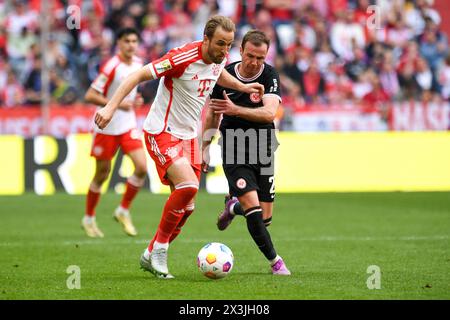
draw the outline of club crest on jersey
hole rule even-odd
[[[103,152],[103,147],[99,146],[95,146],[93,149],[93,154],[96,156],[101,156]]]
[[[253,103],[257,103],[261,101],[261,98],[259,94],[257,93],[251,93],[250,95],[250,99]]]
[[[169,157],[173,159],[174,158],[177,156],[178,152],[178,148],[176,147],[170,147],[166,150],[165,154],[169,156]]]
[[[215,63],[212,67],[213,74],[214,76],[218,76],[220,71],[220,65],[216,64]]]
[[[236,183],[236,186],[240,189],[244,189],[246,186],[246,180],[243,178],[239,178]]]
[[[162,73],[171,69],[172,69],[172,66],[169,60],[170,59],[167,59],[160,62],[155,65],[155,68],[158,74]]]

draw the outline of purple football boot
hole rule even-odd
[[[225,206],[224,211],[220,214],[218,218],[217,225],[218,229],[222,231],[226,229],[231,223],[235,216],[235,215],[231,213],[231,208],[234,204],[238,203],[238,199],[235,197],[226,196],[225,199]]]
[[[280,258],[272,267],[272,274],[277,275],[291,275],[291,273],[287,268],[283,260]]]

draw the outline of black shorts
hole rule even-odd
[[[227,179],[229,187],[229,192],[231,196],[239,197],[250,191],[256,190],[257,192],[259,201],[266,202],[273,202],[275,197],[274,175],[261,175],[261,166],[256,165],[241,164],[243,165],[222,165]]]
[[[221,136],[219,143],[222,152],[223,168],[228,182],[230,195],[238,197],[250,191],[256,190],[260,201],[267,202],[273,202],[275,197],[274,176],[274,153],[278,144],[273,128],[257,128],[237,129],[221,128]]]

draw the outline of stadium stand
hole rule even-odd
[[[51,31],[46,48],[41,48],[39,22],[41,0],[0,0],[0,133],[17,133],[26,134],[8,121],[27,110],[36,108],[41,102],[41,82],[42,56],[44,49],[49,58],[51,106],[62,115],[65,110],[94,110],[84,108],[83,94],[96,76],[100,67],[113,51],[114,32],[121,27],[130,26],[140,30],[142,39],[139,54],[147,62],[162,55],[169,49],[202,37],[202,27],[209,16],[217,13],[231,17],[238,27],[236,44],[248,29],[257,28],[267,33],[273,44],[266,60],[279,70],[282,84],[283,102],[277,123],[282,130],[308,131],[371,130],[414,130],[418,124],[401,122],[402,110],[421,109],[425,115],[429,107],[439,114],[436,121],[425,121],[419,129],[448,130],[448,114],[450,95],[450,60],[448,38],[449,25],[441,16],[450,9],[450,2],[442,0],[254,0],[250,1],[234,0],[150,0],[144,1],[122,0],[56,0],[50,1],[51,11],[46,17],[50,22]],[[152,102],[158,84],[153,81],[140,88],[147,105]],[[69,28],[67,21],[79,13],[79,28]],[[235,47],[230,51],[229,61],[239,60],[239,48]],[[73,130],[79,133],[90,129],[86,123]],[[62,136],[71,130],[56,131]]]

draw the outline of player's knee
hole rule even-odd
[[[145,163],[137,163],[135,164],[135,168],[134,175],[135,175],[140,178],[144,178],[146,176],[147,172],[147,167]]]
[[[255,190],[250,190],[252,191],[249,191],[243,195],[238,197],[239,201],[239,202],[244,210],[251,209],[249,208],[259,207],[260,205],[259,200],[257,194]]]
[[[262,211],[261,207],[257,206],[252,208],[247,209],[244,213],[246,218],[248,230],[249,230],[251,234],[259,234],[261,230],[261,228],[264,228],[264,225],[262,217]]]
[[[107,179],[110,173],[110,168],[108,167],[101,167],[103,168],[98,168],[98,170],[96,172],[94,179],[98,184],[103,184]]]
[[[137,178],[142,179],[144,179],[146,176],[147,172],[145,167],[141,168],[137,168],[137,166],[135,172],[134,170],[134,174]]]
[[[139,176],[134,173],[134,174],[129,177],[128,176],[127,182],[131,184],[136,187],[142,187],[145,183],[145,175],[143,176]]]
[[[199,185],[198,187],[198,183],[191,181],[187,181],[189,182],[182,182],[175,186],[175,189],[188,204],[195,196],[198,191]]]
[[[244,211],[244,216],[248,218],[252,216],[256,216],[262,220],[262,208],[259,206],[256,206],[249,208]]]

